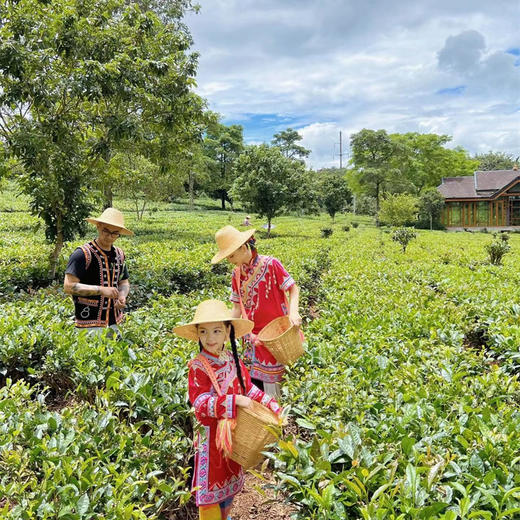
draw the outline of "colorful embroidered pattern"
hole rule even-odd
[[[241,299],[246,317],[254,322],[253,333],[244,338],[245,352],[243,357],[251,363],[251,377],[270,383],[280,382],[283,378],[284,366],[278,363],[272,355],[255,337],[262,328],[276,318],[288,314],[287,300],[285,292],[291,288],[295,282],[277,258],[255,254],[249,264],[240,268],[240,288],[236,276],[232,277],[232,290],[230,300],[234,303],[240,304]]]
[[[204,363],[199,359],[189,362],[189,398],[195,410],[196,419],[203,427],[203,431],[197,434],[193,486],[197,506],[220,503],[238,493],[243,487],[244,478],[241,466],[230,459],[225,458],[216,446],[216,435],[218,420],[236,417],[236,400],[234,396],[242,392],[232,354],[228,352],[220,359],[203,350],[202,354],[214,373],[222,394],[218,396],[210,377],[205,370]],[[246,367],[241,363],[241,370],[248,395],[256,401],[266,403],[272,410],[278,404],[253,385]],[[224,394],[224,384],[226,389]]]
[[[95,259],[99,270],[97,284],[104,287],[117,287],[124,263],[124,252],[119,248],[115,247],[116,258],[111,271],[108,258],[104,251],[97,245],[94,240],[81,246],[86,262],[86,270],[90,267],[93,259]],[[98,326],[108,326],[110,307],[113,304],[111,299],[99,296],[85,299],[75,296],[74,298],[76,309],[76,326],[82,328]],[[123,320],[123,314],[121,310],[115,310],[115,319],[117,325]]]

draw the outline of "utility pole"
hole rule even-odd
[[[339,131],[339,153],[340,165],[340,169],[342,169],[343,157],[343,155],[347,155],[343,153],[342,140],[342,131]],[[335,145],[338,143],[334,143],[334,147],[335,149]],[[333,155],[337,155],[335,153],[335,151]]]
[[[340,129],[339,134],[339,143],[340,151],[339,155],[340,159],[340,169],[342,169],[342,155],[343,157],[342,148],[342,133]]]

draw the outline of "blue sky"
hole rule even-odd
[[[200,0],[201,11],[186,18],[195,42],[194,49],[199,52],[198,92],[207,99],[210,108],[222,115],[224,124],[242,124],[246,141],[250,143],[269,142],[275,133],[288,127],[296,128],[303,137],[302,144],[313,151],[307,163],[314,168],[338,165],[337,146],[341,129],[347,148],[349,135],[364,128],[385,129],[390,132],[431,132],[453,136],[452,146],[462,145],[473,154],[493,150],[520,155],[520,30],[520,0],[449,0],[282,0]]]

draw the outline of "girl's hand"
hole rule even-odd
[[[300,312],[294,312],[289,314],[289,318],[292,324],[299,328],[302,323],[302,319],[299,313]]]
[[[251,406],[252,401],[249,397],[241,395],[237,395],[235,399],[236,405],[240,407],[247,408]]]

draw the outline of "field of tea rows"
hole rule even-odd
[[[268,458],[280,497],[298,507],[298,519],[511,519],[520,517],[520,388],[517,378],[520,361],[520,285],[519,281],[520,235],[511,235],[512,250],[501,267],[487,264],[484,246],[492,240],[490,234],[421,232],[404,255],[387,232],[374,229],[365,218],[340,215],[330,238],[321,238],[320,229],[331,225],[328,217],[283,217],[275,220],[274,238],[259,234],[259,252],[278,256],[301,286],[308,354],[289,370],[282,399],[289,412],[289,425]],[[186,363],[195,353],[193,346],[169,333],[173,325],[189,318],[196,303],[207,297],[227,298],[230,269],[225,265],[210,266],[214,231],[227,223],[238,225],[243,214],[210,210],[187,212],[180,206],[161,206],[138,223],[130,215],[128,225],[137,236],[119,240],[127,256],[133,290],[122,342],[77,334],[72,323],[72,303],[57,284],[47,285],[45,274],[48,248],[34,218],[27,214],[25,203],[7,194],[0,201],[0,517],[12,519],[180,519],[189,496],[192,417],[186,398]],[[82,239],[67,245],[59,270],[62,277],[67,256]]]

